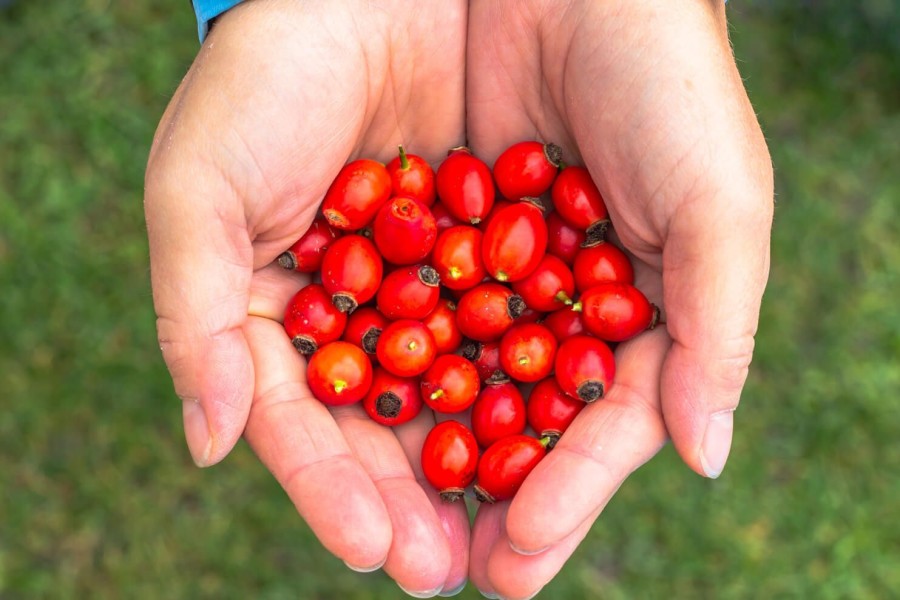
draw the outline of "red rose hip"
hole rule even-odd
[[[546,251],[548,235],[546,222],[542,210],[536,205],[528,201],[521,201],[505,207],[492,217],[485,231],[482,246],[482,256],[485,267],[489,274],[500,282],[512,282],[525,278],[537,267]]]
[[[331,298],[322,285],[310,284],[299,290],[290,300],[284,313],[284,327],[294,346],[299,352],[309,355],[316,351],[318,347],[341,338],[347,323],[347,315],[336,308],[332,303]]]
[[[382,281],[383,271],[383,261],[374,244],[364,236],[356,234],[348,234],[334,241],[325,253],[322,263],[321,272],[322,285],[331,296],[336,307],[343,312],[351,312],[358,306],[374,298]]]
[[[401,196],[396,196],[382,205],[375,217],[372,226],[372,237],[380,253],[385,260],[396,265],[408,265],[420,262],[431,252],[437,237],[437,226],[433,215],[427,206],[414,199]]]
[[[588,403],[601,399],[611,386],[615,375],[615,359],[612,351],[606,343],[599,339],[588,335],[576,335],[559,344],[555,359],[555,377],[561,389],[567,394]]]
[[[358,230],[369,224],[383,203],[387,201],[391,194],[391,179],[384,165],[376,161],[368,159],[358,159],[349,163],[342,168],[327,191],[322,203],[322,212],[325,219],[334,227],[341,230]]]
[[[516,384],[508,382],[487,385],[483,387],[473,405],[471,415],[472,431],[481,447],[486,448],[502,438],[523,433],[527,424],[526,403]]]
[[[324,218],[320,217],[314,220],[307,231],[287,250],[278,257],[278,264],[286,269],[307,273],[313,273],[320,269],[324,253],[333,241],[338,238],[340,234],[336,229],[332,228]]]
[[[477,499],[482,502],[491,503],[511,499],[520,488],[525,479],[543,458],[547,451],[548,438],[537,439],[526,435],[515,435],[502,438],[490,446],[479,459],[474,491]]]
[[[455,354],[445,354],[436,357],[433,363],[421,376],[421,391],[424,402],[435,411],[447,414],[457,413],[469,408],[476,399],[480,389],[480,383],[477,370],[471,362],[463,357]]]
[[[495,196],[495,188],[490,168],[480,159],[474,156],[468,148],[460,147],[451,150],[446,158],[439,166],[436,173],[436,188],[438,197],[452,215],[461,221],[476,224],[486,217],[494,204]]]
[[[307,382],[314,396],[326,405],[335,406],[350,404],[360,401],[369,390],[373,375],[373,368],[370,361],[362,349],[348,342],[334,341],[321,347],[310,357],[307,367]]]
[[[604,238],[606,230],[609,224],[608,213],[605,202],[599,190],[585,167],[579,166],[568,166],[560,171],[551,189],[551,196],[556,212],[567,222],[572,226],[586,232],[587,244]]]
[[[561,389],[555,378],[551,376],[544,379],[534,385],[529,394],[527,405],[527,424],[542,437],[549,437],[548,449],[552,449],[560,437],[586,405],[586,403],[567,394]]]
[[[525,308],[523,299],[506,286],[493,282],[488,282],[477,285],[464,293],[457,303],[457,322],[463,335],[471,339],[482,342],[498,340],[521,314]]]
[[[469,429],[457,421],[449,420],[435,425],[427,435],[422,448],[421,460],[424,476],[433,487],[439,492],[442,500],[453,503],[463,497],[465,488],[474,480],[478,462],[478,448],[476,439]]]
[[[645,330],[654,328],[659,318],[659,309],[651,303],[639,289],[630,284],[617,282],[607,282],[593,286],[582,294],[577,305],[581,309],[584,326],[588,332],[601,339],[612,342],[620,342],[628,340]]]
[[[556,338],[549,329],[539,323],[523,323],[514,325],[501,337],[499,357],[502,369],[511,378],[520,382],[536,382],[546,377],[552,372],[558,344]]]
[[[373,420],[383,425],[394,426],[408,422],[417,416],[423,407],[418,378],[398,377],[382,367],[375,367],[371,386],[362,403],[364,409]]]
[[[514,144],[502,152],[495,162],[493,169],[493,177],[502,196],[510,200],[518,200],[524,197],[538,197],[549,190],[558,172],[562,152],[559,146],[551,143],[545,144],[535,141],[522,141]]]
[[[435,174],[430,164],[423,158],[417,155],[406,153],[404,148],[401,144],[398,155],[385,166],[391,180],[393,193],[413,198],[419,201],[429,208],[434,203],[436,195],[435,188]]]
[[[440,296],[438,272],[433,268],[426,265],[420,266],[404,266],[390,272],[383,280],[376,295],[376,303],[378,310],[390,320],[404,319],[422,319],[430,313],[437,305]]]
[[[401,319],[391,323],[383,329],[376,345],[376,354],[380,365],[395,375],[406,377],[413,377],[426,371],[436,357],[436,347],[434,338],[429,329],[422,322],[412,319]]]

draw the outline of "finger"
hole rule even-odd
[[[470,535],[469,519],[465,500],[449,503],[442,500],[439,493],[425,478],[422,468],[421,453],[425,438],[435,423],[434,414],[425,408],[413,421],[393,428],[398,440],[404,450],[418,482],[425,492],[439,519],[449,545],[450,557],[450,567],[441,589],[443,593],[451,593],[460,589],[466,584],[468,576]]]
[[[731,446],[733,419],[750,366],[762,295],[769,270],[768,224],[763,222],[765,211],[736,223],[727,217],[717,221],[715,208],[696,214],[679,215],[680,222],[672,227],[664,257],[664,301],[668,330],[674,341],[662,371],[661,389],[663,414],[675,447],[689,466],[706,477],[716,477],[722,472]]]
[[[552,547],[540,553],[529,555],[524,555],[513,550],[508,539],[502,531],[492,548],[487,561],[487,574],[494,594],[505,599],[526,599],[534,597],[544,586],[556,576],[591,529],[592,524],[599,514],[599,510],[592,514],[571,533]]]
[[[392,543],[384,567],[385,572],[392,577],[403,590],[416,597],[430,597],[443,587],[449,571],[451,559],[450,546],[434,507],[416,478],[402,447],[391,429],[374,422],[362,409],[359,404],[332,408],[332,413],[352,451],[369,475],[382,497],[390,517],[393,531]]]
[[[490,578],[488,566],[492,550],[501,536],[505,541],[505,522],[510,502],[500,502],[491,504],[481,503],[478,507],[472,528],[471,541],[471,554],[469,570],[469,578],[472,584],[486,597],[495,597],[496,592]]]
[[[246,422],[253,390],[253,369],[249,349],[241,327],[246,318],[249,299],[248,292],[252,269],[252,251],[239,203],[224,183],[214,178],[201,183],[196,173],[187,178],[178,165],[162,168],[151,162],[146,183],[145,207],[150,250],[151,275],[159,341],[163,356],[172,376],[175,390],[184,403],[185,436],[193,458],[198,465],[205,466],[219,461],[228,453],[240,436]]]
[[[559,543],[570,535],[591,515],[602,509],[627,476],[657,453],[668,439],[658,408],[659,369],[670,341],[663,330],[653,330],[618,346],[616,354],[617,371],[613,384],[604,398],[586,407],[566,431],[557,444],[529,475],[511,503],[506,524],[506,530],[512,545],[522,553],[540,552]]]
[[[285,490],[302,516],[325,547],[356,570],[364,571],[379,568],[387,558],[392,542],[392,526],[390,514],[377,487],[354,455],[329,411],[311,395],[305,381],[305,362],[291,345],[280,324],[268,319],[251,317],[245,325],[257,375],[254,401],[245,434],[248,443]]]

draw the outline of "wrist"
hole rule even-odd
[[[243,1],[244,0],[191,0],[197,20],[198,30],[198,36],[201,43],[203,42],[208,32],[211,22],[217,17]]]

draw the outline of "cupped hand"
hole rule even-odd
[[[559,571],[623,480],[670,440],[688,466],[704,476],[717,477],[724,467],[731,443],[733,419],[751,360],[761,298],[768,273],[773,197],[772,170],[766,146],[731,53],[721,1],[632,2],[482,0],[470,6],[467,66],[467,131],[472,150],[490,163],[509,144],[526,138],[552,141],[564,148],[564,161],[586,164],[606,199],[617,238],[634,257],[637,284],[662,310],[665,325],[620,345],[616,351],[618,369],[614,384],[603,399],[587,407],[556,446],[531,474],[513,501],[480,509],[473,533],[470,577],[480,590],[507,598],[530,597]]]
[[[420,483],[419,449],[434,417],[426,414],[393,432],[374,423],[356,406],[330,410],[313,399],[305,382],[305,362],[290,343],[279,322],[289,297],[305,283],[302,277],[272,265],[272,261],[307,229],[331,180],[345,163],[359,156],[389,161],[401,142],[436,165],[450,148],[464,142],[464,50],[467,6],[465,2],[418,3],[296,2],[285,0],[263,0],[241,4],[218,20],[158,126],[147,170],[145,202],[151,257],[151,275],[160,346],[182,404],[189,451],[200,466],[219,462],[242,435],[276,477],[325,547],[359,571],[382,566],[406,590],[421,594],[459,585],[466,577],[469,536],[467,513],[462,505],[446,506]]]

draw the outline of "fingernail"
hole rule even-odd
[[[213,444],[205,414],[199,402],[192,400],[184,400],[183,405],[183,418],[186,441],[193,460],[198,467],[208,467]]]
[[[516,546],[510,541],[509,544],[510,548],[516,553],[525,556],[532,556],[540,554],[546,551],[550,546],[546,546],[536,550],[528,551],[521,549]]]
[[[415,598],[431,598],[437,595],[441,591],[441,587],[436,588],[432,590],[424,591],[414,591],[408,590],[402,586],[398,584],[401,590],[408,595]]]
[[[363,567],[354,565],[344,560],[345,565],[352,570],[359,573],[368,573],[376,571],[382,567],[386,561],[386,556],[382,561],[372,566],[365,566]]]
[[[451,589],[445,590],[442,589],[438,594],[441,597],[452,597],[457,595],[462,592],[465,588],[467,584],[467,580],[464,579],[460,584],[455,587]]]
[[[500,598],[497,594],[480,590],[478,590],[481,595],[485,598],[489,599],[490,600],[497,600]]]
[[[729,454],[732,440],[733,428],[733,409],[727,409],[711,415],[709,419],[702,443],[700,457],[701,466],[706,476],[713,479],[718,477],[723,470]]]

